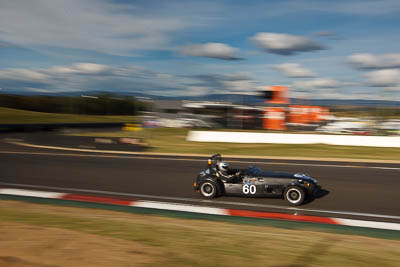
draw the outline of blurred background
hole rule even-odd
[[[78,1],[41,1],[2,1],[0,13],[0,106],[10,109],[1,111],[3,123],[35,123],[27,117],[22,121],[16,110],[23,110],[48,113],[94,115],[126,115],[137,116],[133,122],[149,127],[219,128],[282,131],[314,131],[325,133],[376,135],[399,135],[400,52],[398,48],[399,38],[398,32],[400,4],[396,1],[337,1],[326,3],[311,0],[291,1],[252,1],[248,4],[237,1],[167,1],[90,0]]]
[[[329,1],[307,0],[184,0],[0,0],[0,266],[196,266],[400,266],[400,197],[398,192],[400,160],[400,0],[341,0]],[[305,173],[316,179],[323,189],[297,209],[280,198],[262,198],[222,196],[206,201],[192,188],[196,178],[207,165],[208,156],[220,152],[233,168],[247,168],[255,163],[263,170]],[[247,218],[239,218],[234,213],[216,212],[215,208],[230,209]],[[248,218],[255,212],[269,213],[267,217]],[[212,213],[200,217],[201,210],[211,208]],[[264,191],[276,190],[273,184]]]
[[[75,117],[61,116],[49,121],[48,113],[57,114],[111,116],[106,122],[121,122],[126,121],[138,124],[144,128],[156,128],[160,127],[179,128],[228,129],[266,130],[276,132],[310,132],[337,134],[370,135],[400,135],[400,104],[393,100],[363,100],[359,99],[349,100],[332,99],[290,98],[290,88],[283,86],[266,86],[264,91],[254,91],[254,95],[226,94],[197,97],[190,97],[130,96],[103,92],[90,95],[59,95],[0,94],[0,105],[2,109],[3,130],[10,130],[14,127],[8,124],[19,124],[70,122],[82,122],[79,116]],[[34,113],[24,113],[20,111],[31,111]],[[83,121],[90,122],[90,116]],[[94,116],[92,123],[99,119]],[[110,129],[116,125],[110,124]]]

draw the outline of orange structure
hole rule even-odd
[[[287,104],[289,103],[288,92],[288,87],[284,86],[271,86],[267,87],[267,90],[272,92],[272,97],[270,100],[266,101],[267,103],[276,104]]]
[[[305,125],[312,123],[318,123],[326,119],[329,114],[329,109],[325,107],[304,105],[293,105],[287,106],[290,102],[288,94],[289,88],[285,86],[268,86],[267,91],[268,98],[265,102],[270,106],[264,108],[263,128],[273,130],[286,130],[286,121],[294,124]]]
[[[290,113],[289,114],[289,122],[293,123],[302,124],[307,124],[312,120],[312,116],[310,111],[311,109],[311,107],[303,105],[291,105],[289,108]]]
[[[295,105],[291,105],[289,108],[289,122],[292,123],[305,124],[314,123],[318,123],[326,119],[326,116],[329,115],[329,109],[324,107],[316,106]]]
[[[302,118],[303,108],[302,110],[301,106],[296,105],[292,105],[290,106],[289,107],[289,122],[292,123],[300,123],[302,122]]]
[[[310,118],[312,123],[316,123],[320,122],[321,118],[320,115],[321,111],[319,106],[310,106],[311,118]]]
[[[264,114],[263,127],[264,129],[277,130],[286,130],[285,119],[285,109],[281,107],[266,107],[264,110]]]

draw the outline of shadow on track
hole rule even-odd
[[[303,205],[306,204],[313,202],[316,199],[322,198],[324,197],[330,193],[328,190],[321,188],[320,188],[316,194],[315,196],[308,197],[304,203],[303,204]]]

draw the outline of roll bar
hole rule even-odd
[[[222,159],[221,154],[217,153],[219,154],[215,154],[211,156],[208,160],[208,166],[210,173],[211,174],[215,174],[215,169],[217,168],[217,164],[222,161]]]

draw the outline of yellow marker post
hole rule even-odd
[[[141,125],[140,124],[132,123],[127,123],[123,126],[122,130],[127,131],[141,131],[142,129]]]

